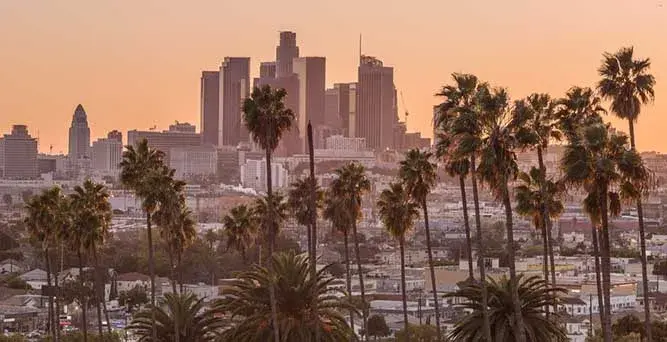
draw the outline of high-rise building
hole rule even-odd
[[[326,125],[340,129],[343,135],[347,137],[354,137],[354,129],[356,106],[356,83],[336,83],[333,88],[326,89],[325,110],[325,116],[324,120]]]
[[[122,134],[120,131],[116,130],[111,130],[107,135],[107,139],[111,140],[115,140],[121,143],[122,145],[123,141],[122,138]]]
[[[299,99],[299,80],[297,74],[290,74],[290,75],[277,78],[264,77],[256,78],[254,80],[254,87],[260,87],[266,85],[268,85],[275,89],[281,88],[286,90],[287,95],[284,99],[285,107],[291,110],[296,114],[298,113]],[[289,131],[284,134],[275,153],[276,156],[288,156],[293,154],[302,152],[302,144],[300,135],[300,131],[295,121]]]
[[[92,143],[92,169],[104,173],[115,173],[119,171],[122,158],[122,151],[123,147],[122,142],[115,138],[101,138]]]
[[[369,148],[377,150],[382,150],[393,147],[394,126],[397,122],[395,91],[393,80],[393,68],[384,66],[381,60],[368,56],[362,56],[358,70],[357,101],[357,106],[355,122],[355,137],[365,137]]]
[[[263,62],[261,63],[260,64],[260,78],[276,78],[276,62]]]
[[[80,103],[75,110],[69,130],[69,144],[68,155],[71,160],[75,161],[82,158],[90,158],[90,131],[87,120],[87,115],[82,105]]]
[[[169,125],[169,132],[192,133],[196,133],[196,126],[186,122],[180,122],[176,121],[176,123],[171,125]]]
[[[170,149],[169,158],[169,166],[175,170],[175,177],[179,179],[196,180],[204,178],[214,180],[216,176],[218,164],[218,152],[215,147],[209,145],[205,146],[197,146],[175,147]]]
[[[293,72],[298,76],[299,82],[298,92],[299,100],[299,104],[296,113],[297,119],[296,121],[302,141],[302,151],[306,152],[307,132],[307,125],[309,120],[314,127],[325,125],[324,115],[325,109],[326,61],[324,57],[302,57],[293,59]]]
[[[218,133],[219,123],[219,90],[220,88],[219,71],[203,71],[200,81],[200,123],[202,138],[204,144],[218,145],[219,131]]]
[[[299,57],[299,48],[296,43],[296,33],[288,31],[282,31],[280,34],[280,40],[279,44],[276,48],[276,77],[288,76],[293,73],[293,59]]]
[[[262,159],[254,160],[249,158],[240,168],[241,178],[243,186],[247,188],[252,188],[258,191],[266,191],[267,184],[266,171],[266,160]],[[280,163],[271,163],[272,176],[271,183],[274,189],[288,187],[288,172],[284,166]]]
[[[10,134],[4,134],[4,138],[0,138],[0,176],[9,179],[30,179],[39,177],[38,169],[37,152],[37,140],[30,136],[26,125],[14,125]]]
[[[202,144],[201,134],[192,132],[189,129],[184,131],[178,130],[177,126],[172,130],[164,131],[160,132],[156,131],[142,131],[134,130],[128,131],[127,137],[128,139],[128,144],[133,146],[143,139],[147,140],[149,146],[165,153],[165,161],[169,161],[169,153],[171,148],[191,146],[201,146]],[[184,127],[185,123],[180,125]]]
[[[218,145],[235,146],[240,142],[244,141],[248,141],[248,133],[242,121],[242,103],[250,94],[250,72],[249,68],[250,62],[250,57],[225,57],[220,69],[219,76],[219,107],[218,130]]]

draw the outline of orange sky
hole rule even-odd
[[[251,56],[255,75],[260,61],[273,60],[280,29],[296,31],[301,54],[327,56],[327,83],[355,81],[359,33],[363,33],[363,53],[377,56],[395,68],[395,84],[404,95],[410,114],[408,128],[429,135],[434,94],[453,72],[471,72],[496,85],[507,86],[515,99],[536,91],[560,96],[572,85],[594,85],[602,52],[633,44],[638,56],[651,57],[657,82],[655,103],[644,110],[637,128],[639,149],[667,152],[667,143],[661,138],[667,125],[667,85],[662,76],[667,74],[667,0],[475,0],[463,1],[441,0],[348,0],[326,1],[300,0],[267,1],[211,0],[207,1],[147,0],[78,0],[56,1],[0,0],[0,133],[8,132],[13,123],[26,123],[34,137],[39,133],[41,151],[47,151],[52,143],[54,152],[67,151],[67,131],[75,106],[81,102],[87,111],[93,137],[98,137],[113,129],[145,129],[154,125],[163,128],[176,120],[193,122],[199,127],[199,77],[202,69],[217,69],[223,56]]]

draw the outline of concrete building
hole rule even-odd
[[[120,169],[120,164],[122,160],[122,154],[123,146],[121,142],[114,138],[101,138],[92,143],[92,169],[104,173],[116,174]]]
[[[203,71],[200,80],[200,125],[203,144],[211,144],[217,147],[219,135],[218,129],[219,125],[219,90],[220,84],[218,71]]]
[[[260,78],[276,78],[276,62],[263,62],[261,63],[260,64]]]
[[[266,160],[255,160],[251,159],[246,161],[241,167],[241,173],[242,185],[247,188],[251,188],[257,191],[266,191],[267,180],[266,179]],[[273,189],[277,189],[287,187],[289,184],[287,169],[280,163],[271,163],[272,171],[272,183]]]
[[[242,141],[248,141],[248,134],[246,129],[242,122],[242,103],[250,94],[250,57],[225,57],[219,72],[219,101],[218,134],[218,145],[235,146]]]
[[[38,169],[37,154],[37,140],[31,137],[29,133],[26,125],[14,125],[10,134],[5,134],[3,138],[0,138],[0,177],[10,179],[30,179],[39,177]]]
[[[175,178],[182,179],[190,180],[196,178],[204,178],[213,179],[217,176],[218,156],[218,152],[215,147],[209,145],[207,146],[199,146],[177,147],[171,148],[169,155],[169,164],[171,168],[175,169]]]
[[[366,138],[361,138],[345,137],[342,135],[333,135],[326,138],[326,149],[335,150],[361,151],[365,151],[367,149],[366,142]]]
[[[76,160],[84,158],[90,158],[90,131],[87,120],[87,115],[82,105],[80,103],[75,110],[69,130],[69,142],[68,155],[71,160]]]
[[[276,77],[282,77],[291,75],[293,72],[293,59],[299,57],[299,48],[296,42],[296,33],[288,31],[282,31],[280,34],[280,39],[279,44],[276,48]]]
[[[354,129],[357,98],[356,89],[357,83],[336,83],[333,88],[326,89],[325,110],[325,116],[324,121],[326,125],[341,129],[342,134],[347,137],[354,137]]]
[[[107,139],[114,140],[115,140],[121,143],[121,144],[123,143],[122,134],[120,131],[116,130],[111,130],[107,135]]]
[[[309,120],[314,127],[325,125],[324,115],[325,107],[326,59],[323,57],[302,57],[293,59],[293,72],[298,76],[299,84],[298,90],[299,102],[296,114],[297,118],[296,122],[302,142],[302,152],[306,153],[307,133],[307,125]],[[319,139],[315,135],[314,140]]]
[[[382,61],[376,58],[362,55],[358,69],[357,102],[357,108],[355,118],[355,137],[365,137],[370,149],[381,150],[394,147],[393,141],[394,127],[398,119],[396,113],[396,94],[393,79],[393,68],[384,66]]]
[[[177,130],[160,131],[144,131],[132,130],[128,132],[128,145],[135,145],[144,138],[147,139],[149,146],[162,151],[167,155],[165,160],[169,160],[168,156],[170,149],[175,147],[196,146],[201,146],[202,144],[201,133],[185,132]]]

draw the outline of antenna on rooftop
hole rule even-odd
[[[360,32],[359,39],[359,62],[361,65],[362,55],[362,35]]]

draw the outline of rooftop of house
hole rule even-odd
[[[141,273],[135,272],[131,272],[129,273],[125,273],[119,274],[116,278],[117,281],[142,281],[147,282],[151,280],[150,276]]]

